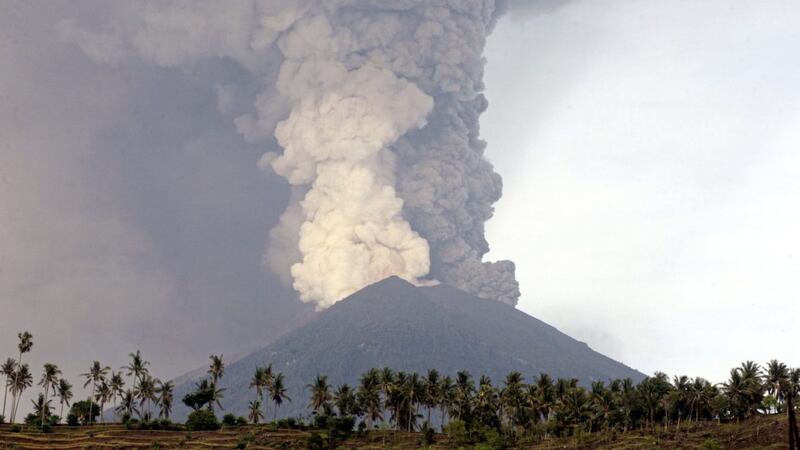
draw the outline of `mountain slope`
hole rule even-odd
[[[292,403],[284,403],[278,416],[307,414],[308,391],[304,387],[318,374],[328,375],[331,384],[349,383],[355,385],[359,376],[370,368],[387,366],[397,370],[424,372],[433,367],[448,375],[467,368],[476,378],[483,373],[498,382],[510,371],[519,370],[529,380],[543,371],[555,377],[575,377],[586,383],[595,380],[630,377],[636,380],[643,378],[642,374],[592,350],[584,343],[575,340],[543,322],[505,304],[479,299],[449,286],[418,288],[398,278],[393,277],[367,287],[320,313],[317,317],[264,348],[230,364],[222,381],[226,389],[223,404],[228,412],[245,415],[248,401],[255,399],[255,392],[247,388],[255,367],[271,363],[276,371],[284,373]],[[189,381],[178,386],[175,397],[178,401],[193,386]],[[176,405],[175,417],[183,417],[188,411],[181,405]]]

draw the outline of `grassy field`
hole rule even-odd
[[[306,449],[311,432],[292,430],[270,430],[265,427],[248,426],[223,429],[215,432],[158,431],[130,431],[119,425],[101,425],[71,428],[64,426],[56,427],[52,433],[44,434],[27,430],[12,433],[8,425],[0,425],[0,449],[159,449],[176,448],[199,449]],[[549,439],[539,443],[522,445],[518,448],[543,449],[709,449],[780,449],[789,448],[786,442],[787,428],[785,417],[761,417],[741,424],[701,424],[676,432],[642,433],[638,431],[625,433],[598,433],[563,439]],[[491,449],[486,444],[474,446],[457,444],[444,435],[437,435],[433,445],[422,445],[422,436],[417,433],[396,433],[389,431],[369,433],[365,436],[351,438],[334,448],[355,449],[443,449],[470,448]]]

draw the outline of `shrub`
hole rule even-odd
[[[74,414],[69,414],[67,417],[67,425],[70,426],[76,426],[80,425],[78,416]]]
[[[456,419],[447,424],[444,429],[444,432],[452,442],[454,444],[460,446],[466,445],[470,443],[469,435],[466,429],[466,426],[464,421]]]
[[[426,426],[423,431],[423,440],[424,444],[428,445],[432,445],[434,443],[435,439],[435,430],[429,426]]]
[[[220,425],[216,417],[213,412],[207,409],[199,409],[189,414],[186,425],[189,430],[198,431],[214,431],[219,429]]]
[[[244,417],[240,416],[236,418],[236,425],[239,426],[244,426],[248,424],[248,420]]]
[[[225,414],[222,421],[223,425],[228,426],[235,426],[236,424],[236,417],[235,415],[231,413],[226,413],[228,414]]]
[[[53,428],[52,427],[49,423],[46,423],[41,426],[41,432],[44,433],[51,433],[53,432]]]
[[[0,424],[4,424],[5,422],[5,417],[4,415],[0,415]]]
[[[11,426],[10,431],[10,432],[17,433],[21,432],[22,430],[21,426],[16,424],[15,424]]]
[[[314,432],[308,437],[306,442],[308,450],[325,450],[327,447],[325,440],[319,433]]]

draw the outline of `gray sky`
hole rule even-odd
[[[520,308],[647,373],[658,370],[724,380],[729,368],[748,358],[761,362],[774,357],[800,365],[797,322],[800,315],[800,234],[800,4],[793,1],[592,1],[576,1],[547,15],[503,20],[489,42],[486,84],[491,105],[482,122],[490,158],[504,178],[504,195],[489,226],[490,256],[515,260],[522,291]]]
[[[640,370],[701,375],[719,381],[742,359],[778,358],[800,365],[800,351],[787,343],[800,309],[796,304],[800,243],[796,230],[800,213],[800,157],[796,149],[799,136],[800,10],[796,2],[587,1],[548,1],[501,21],[487,48],[487,94],[491,105],[482,122],[490,158],[505,179],[505,194],[488,229],[493,258],[514,259],[522,290],[521,308]],[[251,107],[258,81],[231,61],[207,61],[187,70],[141,65],[98,65],[58,35],[56,24],[67,17],[101,29],[111,15],[109,2],[47,2],[47,9],[23,0],[0,3],[0,316],[0,355],[15,354],[16,332],[27,328],[35,334],[34,352],[26,358],[36,374],[44,361],[57,362],[72,381],[95,357],[115,368],[125,363],[127,353],[140,347],[158,376],[169,377],[205,363],[208,353],[234,354],[265,342],[311,312],[259,266],[269,230],[276,223],[289,195],[284,182],[256,168],[264,147],[246,143],[225,111]],[[238,88],[218,104],[226,85]]]

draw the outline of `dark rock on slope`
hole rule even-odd
[[[284,373],[292,402],[283,404],[278,416],[307,414],[308,393],[305,387],[318,374],[328,375],[330,384],[350,383],[355,386],[360,375],[370,368],[387,366],[397,370],[424,372],[431,368],[450,375],[467,368],[476,379],[484,373],[498,383],[511,370],[521,371],[528,381],[543,371],[555,377],[576,377],[585,385],[594,380],[630,377],[637,381],[644,377],[641,373],[594,351],[584,343],[575,340],[543,322],[500,302],[479,299],[449,286],[420,288],[393,277],[367,287],[320,313],[315,318],[264,348],[229,364],[223,379],[225,412],[246,415],[247,403],[255,398],[255,392],[247,388],[255,367],[271,363],[276,371]],[[183,376],[175,394],[176,404],[194,384]],[[175,417],[182,418],[189,412],[181,403],[175,407]]]

